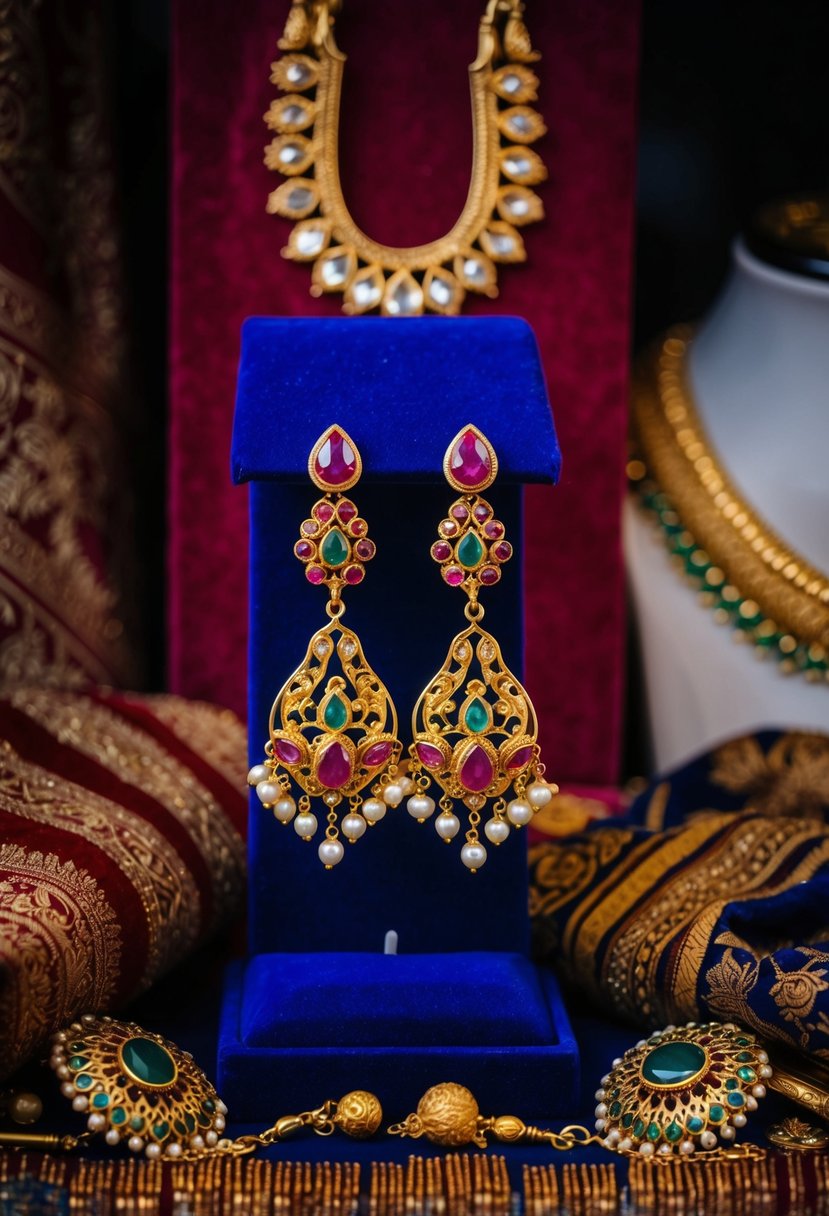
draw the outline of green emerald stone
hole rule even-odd
[[[746,1051],[742,1051],[736,1055],[737,1061],[741,1063],[751,1063],[753,1058],[752,1054]]]
[[[718,1104],[713,1104],[709,1110],[709,1117],[711,1122],[716,1123],[722,1123],[726,1116],[726,1113],[723,1107]]]
[[[647,1138],[653,1142],[657,1141],[661,1135],[661,1131],[659,1125],[652,1121],[647,1128]]]
[[[80,1041],[76,1041],[69,1045],[69,1050],[73,1052],[83,1052],[85,1049],[85,1043]]]
[[[701,1071],[705,1064],[706,1058],[704,1050],[696,1044],[686,1041],[678,1041],[661,1044],[646,1054],[642,1067],[642,1075],[645,1081],[656,1087],[669,1087],[682,1084]]]
[[[151,1133],[154,1138],[160,1141],[165,1139],[169,1133],[169,1125],[165,1120],[152,1126]]]
[[[171,1084],[176,1076],[176,1065],[170,1053],[154,1040],[143,1037],[134,1037],[125,1041],[121,1048],[121,1058],[125,1069],[133,1079],[141,1083],[154,1086],[163,1086]]]
[[[197,1116],[197,1121],[200,1127],[204,1128],[208,1128],[211,1124],[211,1120],[210,1116],[205,1113],[199,1113]]]
[[[88,1066],[89,1060],[83,1056],[75,1055],[69,1059],[69,1067],[74,1071],[80,1070]]]
[[[196,1121],[194,1117],[191,1113],[187,1112],[184,1116],[185,1125],[189,1133],[194,1132],[196,1125]]]
[[[202,1109],[207,1112],[212,1113],[216,1110],[215,1103],[212,1099],[208,1098],[203,1101],[202,1105]]]
[[[621,1124],[625,1129],[629,1129],[633,1121],[633,1113],[629,1111],[622,1116]]]
[[[743,1037],[738,1037],[734,1039],[734,1043],[742,1047],[746,1047],[750,1046],[750,1042],[747,1038]]]
[[[728,1078],[726,1082],[726,1089],[730,1091],[735,1090],[739,1088],[739,1084],[736,1078]]]
[[[106,1093],[98,1092],[92,1098],[92,1104],[94,1108],[102,1109],[107,1107],[109,1103],[109,1097]]]
[[[123,1124],[126,1119],[126,1111],[122,1108],[118,1107],[113,1109],[110,1116],[110,1120],[112,1124],[117,1126]]]
[[[174,1122],[174,1129],[179,1135],[183,1136],[187,1134],[187,1128],[184,1122],[180,1119],[176,1119]]]
[[[348,716],[347,707],[341,698],[335,693],[331,696],[326,705],[324,713],[324,722],[327,727],[332,730],[340,730],[346,724]]]
[[[473,532],[468,532],[463,538],[457,547],[456,556],[460,564],[467,569],[472,569],[480,563],[483,555],[483,546],[477,535]]]
[[[682,1127],[673,1120],[665,1129],[665,1133],[666,1139],[670,1142],[676,1142],[680,1140],[683,1134]]]
[[[321,545],[320,554],[325,563],[333,567],[339,567],[348,559],[350,551],[349,544],[340,529],[335,527],[327,533]]]
[[[135,1131],[141,1131],[144,1126],[144,1118],[140,1116],[133,1116],[130,1120],[130,1128]]]
[[[645,1125],[641,1118],[637,1118],[634,1123],[633,1130],[634,1135],[637,1139],[643,1137],[645,1130]]]
[[[93,1083],[93,1079],[91,1075],[85,1073],[83,1074],[79,1074],[75,1079],[75,1084],[78,1089],[89,1089]]]
[[[612,1118],[616,1118],[620,1115],[621,1111],[621,1104],[618,1100],[611,1103],[609,1109],[609,1113]]]
[[[703,1130],[705,1126],[705,1121],[701,1118],[697,1116],[692,1116],[687,1121],[687,1130],[692,1133],[697,1133]]]
[[[486,706],[480,698],[476,697],[468,706],[464,718],[465,724],[469,730],[475,733],[479,733],[485,731],[489,725],[489,714]]]
[[[752,1067],[744,1066],[737,1069],[737,1076],[745,1082],[750,1083],[754,1082],[756,1079],[756,1073]]]
[[[727,1097],[727,1102],[729,1106],[738,1108],[743,1106],[745,1100],[743,1094],[738,1092],[730,1092]]]

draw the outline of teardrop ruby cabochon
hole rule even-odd
[[[491,485],[497,475],[498,463],[494,449],[489,441],[479,429],[471,423],[461,429],[448,446],[444,457],[443,468],[445,476],[450,485],[462,493],[474,493],[485,489]]]
[[[309,476],[317,487],[326,492],[343,492],[354,486],[359,480],[362,473],[362,461],[356,444],[342,427],[332,424],[320,437],[314,445],[309,456],[308,465]]]

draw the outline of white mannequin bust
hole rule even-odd
[[[713,447],[738,491],[784,540],[820,571],[829,572],[829,283],[777,269],[755,258],[739,240],[733,250],[733,271],[723,293],[696,336],[689,355],[689,387]],[[729,737],[768,725],[829,731],[829,684],[809,684],[801,674],[784,675],[772,661],[760,662],[752,647],[735,643],[731,628],[720,626],[673,567],[661,536],[630,500],[623,511],[626,561],[641,642],[653,762],[662,771]]]

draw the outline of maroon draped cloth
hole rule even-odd
[[[527,5],[526,21],[542,57],[539,107],[551,132],[537,147],[550,167],[550,181],[540,188],[548,219],[526,230],[528,263],[500,271],[498,300],[468,299],[467,311],[522,314],[538,335],[564,454],[564,474],[559,488],[530,488],[526,496],[527,684],[538,709],[550,772],[571,781],[611,783],[617,775],[624,635],[620,519],[624,459],[630,306],[638,9],[634,0],[536,0]],[[247,495],[229,483],[228,460],[240,326],[247,315],[332,315],[340,299],[312,299],[308,269],[280,258],[291,225],[265,213],[266,197],[279,180],[261,164],[266,131],[261,118],[276,90],[268,76],[288,7],[286,0],[253,0],[232,7],[220,0],[181,0],[174,6],[171,413],[169,596],[170,677],[173,690],[244,709],[246,676]],[[337,24],[337,41],[347,54],[341,136],[344,187],[353,216],[375,239],[400,245],[426,241],[448,230],[464,204],[471,157],[467,65],[474,58],[482,0],[419,1],[347,0]]]

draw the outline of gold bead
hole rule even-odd
[[[367,1138],[375,1134],[383,1119],[382,1107],[377,1097],[372,1092],[359,1090],[349,1092],[338,1103],[334,1122],[345,1133],[356,1138]]]
[[[478,1130],[477,1123],[479,1115],[478,1105],[472,1093],[462,1085],[449,1082],[432,1087],[422,1097],[417,1108],[417,1114],[422,1125],[423,1134],[434,1143],[449,1147],[462,1146],[475,1140]]]
[[[492,1127],[492,1131],[497,1138],[504,1142],[514,1143],[522,1139],[526,1131],[526,1125],[516,1116],[508,1115],[496,1118]]]

